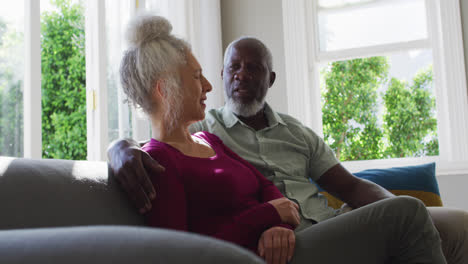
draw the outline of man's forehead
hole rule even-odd
[[[264,48],[263,47],[262,43],[258,42],[257,40],[249,39],[243,39],[238,41],[232,45],[232,48],[238,50],[250,51],[258,53],[263,53]]]
[[[236,60],[240,59],[247,60],[264,60],[266,56],[265,55],[263,49],[255,43],[249,42],[251,43],[240,43],[238,42],[233,45],[230,52],[228,56],[230,60]]]

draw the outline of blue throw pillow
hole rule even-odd
[[[425,164],[414,166],[397,167],[386,169],[370,169],[355,173],[353,174],[360,178],[366,179],[375,183],[389,190],[408,190],[430,192],[440,196],[439,189],[435,174],[435,163],[428,163]]]
[[[440,195],[439,189],[435,174],[435,163],[429,163],[415,166],[396,167],[385,169],[371,169],[353,173],[357,177],[365,179],[375,183],[383,187],[396,195],[407,195],[415,197],[423,201],[428,206],[442,206],[442,201]],[[321,189],[320,188],[321,193],[325,195],[329,201],[329,205],[335,208],[341,206],[342,202],[328,193]]]

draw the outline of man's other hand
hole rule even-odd
[[[151,208],[151,200],[157,196],[150,179],[148,175],[156,175],[164,171],[164,167],[150,157],[149,154],[140,149],[140,145],[135,141],[131,139],[116,140],[108,147],[108,156],[109,164],[117,181],[127,194],[141,213],[147,213]]]
[[[258,252],[259,256],[265,259],[268,264],[285,264],[291,261],[294,253],[295,243],[295,235],[293,230],[287,228],[281,227],[273,227],[265,231],[264,231],[259,240],[258,247]]]
[[[300,224],[299,207],[296,203],[295,203],[288,199],[284,197],[269,201],[269,203],[273,205],[277,211],[280,216],[283,223],[289,224],[295,227]]]

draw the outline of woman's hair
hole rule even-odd
[[[163,82],[163,90],[166,100],[162,101],[167,105],[164,115],[164,120],[169,133],[177,125],[182,109],[182,96],[181,81],[178,67],[186,62],[186,54],[190,49],[190,45],[182,39],[178,38],[171,34],[172,27],[168,20],[162,17],[151,15],[143,14],[137,16],[130,21],[127,29],[126,36],[129,46],[125,52],[120,65],[120,77],[123,90],[128,97],[128,101],[138,107],[140,107],[149,115],[155,111],[157,106],[153,99],[153,95],[156,83],[158,80]]]

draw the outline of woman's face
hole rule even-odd
[[[205,110],[206,106],[203,102],[207,99],[206,94],[212,90],[212,86],[203,75],[201,66],[191,52],[188,52],[187,57],[187,63],[179,68],[181,76],[181,82],[183,93],[183,108],[182,119],[188,122],[193,122],[203,120],[205,116]]]

